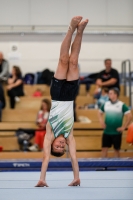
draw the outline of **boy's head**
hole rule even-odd
[[[102,87],[102,95],[107,95],[109,91],[110,90],[106,87]]]
[[[111,68],[112,62],[110,58],[108,58],[104,60],[106,71],[106,72],[110,72]]]
[[[120,92],[118,88],[114,87],[115,88],[111,88],[109,91],[109,99],[112,101],[116,101],[118,99],[119,95]]]
[[[60,156],[64,155],[65,151],[66,143],[65,137],[64,139],[63,135],[58,136],[60,137],[55,138],[55,139],[52,144],[51,147],[51,155],[58,157],[62,157]]]
[[[51,107],[51,103],[49,99],[43,99],[41,103],[41,108],[39,109],[44,110],[45,110],[49,112]]]

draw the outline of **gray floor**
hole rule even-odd
[[[109,171],[102,172],[94,171],[92,172],[80,172],[81,183],[81,187],[69,187],[67,186],[73,178],[72,172],[47,172],[47,181],[49,188],[36,188],[33,186],[37,183],[40,173],[38,172],[0,172],[0,200],[95,200],[133,200],[133,171],[123,171],[107,172]]]

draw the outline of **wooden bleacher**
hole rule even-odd
[[[3,113],[3,121],[5,116],[5,122],[1,122],[0,131],[0,145],[4,147],[2,148],[6,151],[19,151],[19,147],[15,133],[16,128],[32,128],[36,129],[37,127],[35,123],[33,112],[35,115],[36,111],[37,110],[32,110],[32,112],[31,113],[29,109],[27,112],[28,113],[24,118],[25,110],[5,110]],[[79,110],[79,114],[85,115],[90,117],[92,121],[91,123],[83,123],[75,122],[74,125],[74,134],[77,146],[77,151],[100,151],[101,149],[101,142],[102,132],[103,132],[100,124],[97,118],[96,119],[97,110],[86,110],[84,113],[83,110]],[[126,130],[123,134],[122,141],[122,150],[125,151],[133,150],[133,146],[129,146],[126,142]],[[8,117],[6,120],[6,115],[8,112]]]
[[[2,118],[2,122],[33,122],[35,123],[37,115],[38,109],[31,109],[27,108],[29,109],[7,109],[3,110]]]
[[[45,84],[36,84],[32,85],[24,84],[24,90],[25,96],[33,96],[34,92],[38,89],[41,90],[41,91],[44,97],[45,96],[50,96],[50,86],[49,86]],[[4,85],[3,89],[4,87],[5,96],[7,96],[7,92],[6,85]]]
[[[2,118],[2,122],[33,122],[35,123],[36,118],[38,111],[38,109],[32,109],[28,108],[26,109],[4,109],[3,111]],[[98,110],[96,109],[90,109],[86,110],[82,109],[77,109],[76,111],[77,117],[82,115],[83,116],[87,116],[90,120],[94,121],[98,121]]]
[[[0,159],[42,159],[43,155],[43,153],[41,152],[9,152],[11,153],[7,152],[0,152]],[[97,151],[98,152],[89,152],[85,151],[87,152],[77,152],[76,154],[78,159],[79,158],[101,158],[101,152]],[[120,154],[121,152],[121,157],[128,158],[130,157],[131,158],[133,157],[133,153],[131,152],[125,152],[121,151]],[[110,158],[114,156],[114,152],[113,151],[109,151],[108,153],[108,157],[110,157]],[[60,158],[69,158],[69,153],[68,156],[65,154]],[[56,157],[52,156],[50,157],[56,159],[54,158]]]
[[[99,130],[91,129],[85,129],[75,130],[75,127],[74,129],[74,135],[76,142],[76,147],[77,151],[95,151],[93,150],[100,151],[101,149],[101,142],[103,131],[104,130],[97,129]],[[17,140],[16,133],[15,135],[15,130],[13,131],[6,131],[0,132],[0,145],[4,147],[2,148],[6,151],[10,151],[8,150],[15,151],[19,151],[19,146]],[[129,146],[126,142],[126,131],[124,131],[122,138],[122,144],[121,148],[123,151],[132,150],[133,150],[133,146]]]
[[[13,130],[17,130],[19,128],[31,129],[29,128],[33,129],[36,129],[37,127],[35,123],[33,122],[16,122],[18,123],[14,122],[1,122],[0,125],[0,131],[4,131],[4,130],[8,131]]]
[[[18,128],[27,128],[38,129],[35,122],[37,113],[40,107],[41,101],[44,98],[50,99],[49,87],[45,85],[25,85],[24,88],[26,96],[22,97],[20,102],[16,104],[16,108],[13,110],[9,109],[9,101],[6,96],[7,103],[7,107],[3,110],[3,114],[2,121],[0,124],[0,146],[3,146],[4,152],[0,152],[0,159],[13,158],[42,158],[42,152],[32,153],[34,152],[15,152],[19,151],[19,147],[15,133]],[[83,158],[92,157],[101,157],[101,139],[103,131],[100,124],[98,120],[98,111],[94,109],[85,110],[77,109],[77,117],[82,116],[88,117],[91,121],[91,123],[86,123],[74,122],[74,134],[76,142],[77,152],[77,157],[80,158],[85,157]],[[81,105],[89,104],[94,103],[92,96],[86,96],[85,86],[81,84],[79,94],[76,100],[76,104]],[[124,131],[122,139],[122,148],[121,157],[133,157],[133,146],[129,146],[126,142],[126,131]],[[32,96],[36,89],[42,89],[44,97],[35,97]],[[124,101],[128,106],[128,97],[123,96],[123,88],[121,85],[121,93],[120,100]],[[113,157],[113,149],[111,148],[109,152],[109,157]],[[93,84],[91,87],[90,93],[93,93],[95,87]],[[5,151],[11,151],[8,153]],[[69,155],[64,155],[65,157]]]
[[[34,108],[39,109],[40,107],[41,100],[45,98],[51,99],[50,94],[50,87],[44,84],[40,84],[38,85],[24,85],[24,90],[25,96],[20,98],[21,100],[20,102],[16,104],[16,109],[27,108]],[[90,96],[87,96],[86,94],[85,85],[80,85],[79,94],[76,99],[76,104],[79,106],[84,106],[86,104],[92,104],[94,103],[93,94],[95,89],[95,85],[93,83],[90,88]],[[128,105],[129,105],[129,97],[125,96],[124,95],[124,89],[123,85],[119,86],[121,87],[120,97],[119,99],[124,102]],[[40,89],[42,91],[43,95],[42,97],[33,97],[33,93],[38,89]],[[6,108],[9,108],[9,101],[7,95],[6,88],[4,88],[6,97],[6,101],[7,105]]]
[[[40,84],[28,85],[25,84],[24,86],[24,90],[25,96],[33,96],[33,93],[38,89],[40,89],[42,92],[44,96],[50,96],[50,87],[44,84]],[[79,96],[86,96],[87,92],[86,94],[86,88],[84,84],[81,84],[79,90]],[[93,95],[95,88],[96,87],[95,84],[91,84],[89,93],[91,94],[89,95]],[[122,85],[120,85],[120,96],[124,96],[124,86]],[[4,86],[5,95],[7,95],[6,86]]]
[[[41,103],[42,99],[47,99],[51,100],[51,97],[49,96],[37,97],[27,96],[29,97],[25,96],[20,98],[20,102],[16,103],[16,108],[14,109],[24,109],[22,108],[29,109],[29,108],[34,109],[32,108],[39,110],[40,108]],[[94,101],[93,97],[89,96],[91,97],[82,96],[78,96],[76,99],[76,105],[79,106],[84,106],[86,104],[93,104],[94,102]],[[6,109],[9,109],[9,101],[7,96],[6,100],[7,104],[6,102],[7,106],[6,104]]]
[[[50,96],[36,97],[29,97],[25,96],[20,98],[20,102],[16,103],[16,108],[14,109],[34,109],[39,110],[41,103],[42,99],[47,99],[51,100],[51,97]],[[78,96],[76,99],[76,103],[77,107],[81,106],[81,107],[86,105],[89,104],[94,104],[94,101],[93,97],[89,96],[91,97],[83,96]],[[129,98],[124,96],[120,96],[120,98],[119,99],[124,102],[129,106]],[[6,109],[9,109],[9,101],[7,97],[6,102],[7,102]]]
[[[16,105],[15,109],[34,109],[39,110],[40,108],[42,99],[47,99],[51,100],[50,96],[37,97],[27,96],[29,97],[25,96],[20,98],[20,102],[16,103]],[[8,97],[6,101],[7,103],[6,108],[4,109],[9,109],[9,102]]]
[[[81,84],[80,87],[79,92],[79,96],[86,96],[87,92],[86,94],[86,88],[85,84]],[[95,90],[95,86],[96,88],[95,84],[91,84],[89,92],[90,95],[93,95]],[[120,96],[124,96],[124,85],[120,85]]]

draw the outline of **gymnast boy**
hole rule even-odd
[[[50,91],[51,95],[52,103],[48,122],[46,126],[46,133],[44,141],[44,148],[40,179],[35,187],[41,187],[48,186],[46,182],[46,172],[50,158],[50,154],[58,157],[62,156],[65,152],[65,147],[67,143],[69,151],[73,170],[74,179],[68,186],[80,186],[79,168],[76,156],[76,147],[75,140],[73,134],[73,125],[74,121],[73,110],[73,101],[78,91],[79,74],[78,63],[78,59],[80,51],[83,33],[84,30],[88,22],[88,19],[82,21],[82,16],[77,16],[72,18],[71,22],[65,37],[62,43],[60,51],[60,55],[57,69],[51,82],[51,87]],[[76,29],[77,31],[73,42],[71,46],[72,36]],[[69,48],[70,50],[70,56],[69,53]]]

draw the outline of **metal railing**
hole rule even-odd
[[[132,75],[131,68],[131,64],[130,60],[124,60],[122,63],[121,67],[122,69],[122,82],[124,85],[124,95],[127,96],[127,85],[129,88],[129,106],[131,107],[133,106],[132,103],[133,105],[132,100],[132,89],[131,91],[132,83]]]

